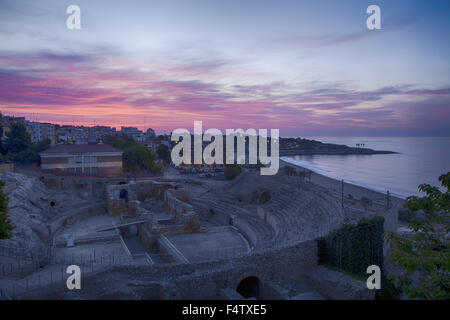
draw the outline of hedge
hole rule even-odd
[[[375,217],[370,219],[364,218],[355,225],[346,224],[341,228],[332,232],[326,236],[318,239],[318,248],[319,264],[329,265],[356,275],[367,276],[366,271],[368,266],[373,265],[378,265],[381,269],[383,265],[383,249],[384,217]]]

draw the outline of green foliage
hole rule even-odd
[[[17,154],[26,150],[30,148],[32,144],[31,142],[31,138],[24,125],[23,124],[13,123],[10,128],[10,131],[6,133],[5,145],[9,153]]]
[[[105,143],[109,144],[123,151],[128,147],[129,147],[138,143],[131,137],[126,135],[121,135],[119,136],[111,136],[105,137]]]
[[[3,161],[8,162],[12,161],[12,162],[24,164],[30,164],[39,161],[39,153],[49,148],[51,143],[51,141],[47,139],[35,144],[32,143],[29,133],[26,131],[26,127],[22,124],[15,123],[11,125],[10,131],[6,134],[7,138],[5,140],[4,147],[6,151],[6,156],[1,158]]]
[[[449,192],[450,180],[450,172],[440,176],[439,180],[442,186],[447,191],[441,192],[439,188],[424,184],[419,185],[419,190],[427,194],[422,197],[411,196],[407,198],[405,207],[414,212],[420,210],[424,212],[411,221],[409,228],[414,232],[410,235],[399,235],[392,232],[386,232],[386,238],[393,243],[394,249],[390,256],[394,262],[404,270],[405,274],[396,274],[389,276],[398,285],[402,286],[405,293],[412,299],[441,299],[446,300],[450,299],[450,253],[449,248],[450,242],[449,238],[450,222],[450,196]]]
[[[32,145],[31,148],[31,149],[34,153],[38,154],[43,151],[47,150],[51,145],[51,140],[49,139],[44,139],[44,140]]]
[[[365,283],[367,279],[367,276],[356,275],[350,272],[343,270],[331,265],[328,265],[324,264],[323,266],[330,270],[332,270],[340,272],[349,276],[356,280],[362,281]]]
[[[163,160],[166,163],[170,163],[171,161],[171,155],[168,146],[161,144],[158,147],[157,152],[159,159]]]
[[[5,184],[4,182],[0,180],[0,239],[7,239],[11,237],[11,232],[13,228],[13,227],[11,223],[7,218],[8,208],[8,199],[4,193],[3,192],[3,188]]]
[[[141,172],[145,172],[149,171],[153,173],[160,173],[163,169],[163,164],[156,162],[156,154],[146,147],[142,145],[135,141],[132,137],[126,136],[120,136],[118,137],[109,137],[105,139],[106,143],[112,144],[115,147],[123,151],[123,159],[124,169],[134,174],[135,175]]]
[[[381,281],[381,288],[380,290],[376,290],[375,299],[378,300],[397,300],[400,293],[400,292],[389,278],[383,275],[382,274]]]
[[[318,239],[318,247],[319,263],[322,264],[332,266],[355,275],[366,276],[366,271],[368,266],[373,265],[383,266],[383,246],[384,218],[380,217],[376,217],[371,219],[362,218],[356,225],[345,224],[342,228],[335,230],[325,237]]]
[[[38,159],[38,155],[29,148],[20,152],[16,153],[9,153],[8,155],[8,159],[13,162],[16,163],[26,164],[30,164],[37,161]]]
[[[226,165],[225,169],[224,174],[226,180],[232,180],[242,172],[242,168],[240,165],[236,164],[232,164],[230,165]]]

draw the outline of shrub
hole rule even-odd
[[[4,193],[3,192],[4,182],[0,180],[0,239],[7,239],[11,237],[11,232],[13,228],[12,224],[11,223],[7,218],[8,208],[8,199]]]
[[[376,290],[375,299],[378,300],[397,300],[399,295],[402,292],[397,288],[396,288],[393,282],[385,276],[383,275],[381,278],[381,288],[380,290]]]
[[[384,217],[376,217],[371,219],[362,218],[356,225],[346,224],[341,228],[332,232],[328,235],[322,238],[318,239],[318,246],[319,264],[323,264],[333,266],[356,275],[366,276],[367,267],[371,265],[377,265],[381,268],[383,264],[383,247]]]
[[[224,175],[226,180],[232,180],[242,172],[242,169],[240,165],[234,164],[232,165],[227,165],[225,168]]]
[[[390,257],[395,264],[401,268],[403,272],[389,275],[396,285],[400,286],[405,294],[411,299],[431,299],[450,300],[450,241],[449,237],[450,223],[450,171],[438,178],[443,189],[427,184],[420,184],[418,189],[426,195],[421,197],[411,196],[406,198],[405,208],[417,214],[407,226],[414,232],[408,235],[391,232],[386,232],[386,240],[390,242],[394,250],[390,253]]]

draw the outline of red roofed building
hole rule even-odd
[[[40,153],[41,159],[41,169],[47,171],[57,171],[72,174],[77,174],[91,176],[110,176],[117,175],[122,173],[122,151],[106,144],[88,144],[84,145],[57,145],[46,150]]]

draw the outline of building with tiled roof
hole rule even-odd
[[[91,176],[108,176],[120,174],[122,171],[122,151],[111,146],[104,144],[67,145],[56,145],[40,153],[41,161],[41,169],[47,171],[57,171],[72,174],[77,174]]]

